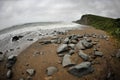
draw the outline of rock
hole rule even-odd
[[[24,78],[20,78],[19,80],[26,80]]]
[[[31,76],[27,76],[26,80],[32,80],[32,77]]]
[[[6,75],[7,79],[11,79],[13,74],[12,71],[13,70],[8,70]]]
[[[68,44],[69,42],[69,38],[68,37],[64,39],[66,40],[63,41],[64,44]]]
[[[73,49],[75,48],[75,44],[68,44],[68,48],[69,46],[72,50]]]
[[[56,39],[52,40],[51,39],[51,43],[57,43],[59,41]]]
[[[99,51],[95,51],[94,54],[95,56],[99,56],[102,57],[103,55],[103,53]]]
[[[93,41],[89,38],[87,38],[86,40],[87,42],[91,42]]]
[[[76,45],[77,48],[82,50],[86,49],[83,45],[81,41],[79,41]]]
[[[51,40],[44,40],[43,43],[46,44],[50,44],[51,42]]]
[[[78,53],[81,58],[86,61],[89,59],[89,56],[82,51],[83,50],[79,50],[79,53]]]
[[[26,72],[31,76],[33,76],[35,74],[35,70],[33,69],[27,69]]]
[[[74,54],[75,51],[73,50],[71,50],[67,53],[70,55]]]
[[[23,37],[24,36],[14,36],[13,38],[12,36],[12,41],[18,41],[19,39]]]
[[[59,57],[63,57],[65,55],[61,53],[62,54],[58,54]]]
[[[119,49],[116,55],[116,58],[120,58],[120,49]]]
[[[82,40],[82,43],[85,48],[89,48],[93,47],[93,44],[90,42],[85,41],[87,40]]]
[[[33,39],[26,39],[29,41],[33,41]]]
[[[57,52],[58,53],[60,53],[68,50],[68,48],[67,44],[62,44],[58,47]]]
[[[62,65],[64,67],[66,67],[74,65],[71,61],[70,59],[70,55],[69,54],[65,54],[63,58]]]
[[[94,71],[93,67],[92,67],[90,62],[83,62],[75,66],[69,68],[68,72],[73,75],[78,76],[76,77],[81,77],[90,73]]]
[[[47,71],[47,75],[50,76],[51,76],[57,72],[58,72],[58,69],[56,67],[52,66],[48,67],[46,71]]]
[[[47,76],[49,77],[45,77],[45,80],[52,80],[52,76]]]
[[[35,51],[33,54],[33,56],[37,56],[41,54],[40,53],[39,51]]]
[[[10,55],[8,58],[8,60],[16,60],[16,56],[14,55]]]
[[[4,52],[0,52],[0,62],[2,62],[4,60],[5,54],[2,53]]]
[[[83,35],[77,35],[78,38],[83,38]]]
[[[78,41],[76,40],[71,40],[70,43],[75,44],[77,44]]]
[[[6,66],[8,69],[12,68],[12,67],[16,62],[17,59],[16,56],[12,55],[8,57]]]

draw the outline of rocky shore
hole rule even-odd
[[[0,52],[0,74],[1,72],[0,79],[3,80],[69,80],[117,80],[120,78],[119,67],[120,50],[116,47],[116,40],[109,35],[105,32],[101,30],[98,30],[94,28],[90,27],[86,27],[82,30],[78,29],[72,30],[70,30],[66,32],[57,32],[56,30],[57,35],[51,36],[44,38],[40,39],[31,45],[17,56],[15,55],[11,55],[7,57],[7,58],[3,60],[1,56],[4,56],[2,52]],[[21,36],[14,36],[11,41],[16,41],[23,37]],[[27,40],[29,41],[33,41],[32,38]]]

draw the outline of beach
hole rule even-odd
[[[33,42],[25,49],[20,52],[18,56],[17,54],[17,60],[13,67],[12,66],[13,77],[12,75],[12,80],[17,80],[21,79],[26,80],[32,79],[31,80],[72,80],[102,80],[106,78],[106,76],[107,76],[113,72],[115,74],[115,78],[119,78],[120,73],[119,75],[118,73],[119,69],[118,65],[119,61],[117,60],[115,56],[118,50],[116,42],[116,39],[115,39],[107,33],[101,30],[96,29],[92,27],[84,26],[84,28],[75,28],[67,30],[61,31],[57,34],[51,36],[43,37]],[[97,43],[90,48],[81,51],[90,56],[90,59],[86,62],[91,62],[94,69],[94,71],[88,74],[81,77],[78,77],[73,75],[68,72],[71,66],[64,67],[63,64],[64,56],[69,52],[67,51],[63,54],[65,55],[59,55],[57,52],[58,47],[62,44],[63,44],[66,37],[70,36],[71,35],[83,35],[85,39],[89,38],[92,42],[96,42]],[[75,46],[74,52],[70,57],[71,62],[75,64],[76,65],[87,61],[83,60],[79,55],[79,51]],[[2,74],[0,77],[2,80],[6,80],[6,74],[8,69],[6,69],[6,61],[2,61],[0,65],[0,71]],[[47,68],[51,66],[53,66],[57,68],[57,71],[53,74],[49,76],[46,71]],[[34,69],[35,71],[34,75],[32,76],[30,76],[27,72],[26,74],[26,69]],[[93,55],[94,51],[98,51],[102,52],[102,56],[100,55],[96,55],[98,56]],[[105,36],[105,38],[101,38],[93,36],[88,36],[90,35],[94,35],[98,36],[103,35]],[[56,42],[53,40],[57,38],[62,40],[60,42]],[[79,41],[82,39],[78,40]],[[114,76],[109,76],[112,77]],[[57,30],[56,32],[58,32]]]

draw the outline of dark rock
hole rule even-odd
[[[26,39],[29,41],[33,41],[33,39]]]
[[[56,67],[52,66],[48,67],[46,71],[47,71],[47,75],[50,76],[51,76],[57,72],[58,72],[58,69]]]
[[[70,68],[69,69],[68,71],[69,73],[78,77],[81,77],[88,74],[93,72],[94,71],[93,67],[92,67],[90,62],[83,62],[79,64]]]
[[[64,67],[66,67],[74,65],[71,61],[70,56],[69,54],[65,54],[63,58],[62,65]]]
[[[51,42],[51,40],[44,40],[43,43],[46,44],[50,44]]]
[[[86,54],[81,50],[79,50],[79,53],[78,53],[81,58],[86,61],[89,60],[89,56]]]
[[[2,53],[4,52],[0,52],[0,62],[2,62],[4,60],[5,54]]]
[[[24,36],[14,36],[13,38],[12,36],[12,41],[18,41],[19,39],[23,37]]]
[[[31,76],[35,75],[35,70],[33,69],[27,69],[26,72]]]
[[[8,70],[6,75],[7,79],[11,79],[13,74],[12,71],[13,70]]]
[[[95,56],[99,56],[102,57],[103,55],[103,53],[99,51],[95,51],[94,54]]]
[[[58,47],[57,52],[58,53],[60,53],[68,50],[68,48],[67,44],[62,44]]]

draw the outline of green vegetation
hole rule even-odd
[[[93,27],[107,31],[109,33],[115,37],[120,40],[120,19],[119,18],[117,19],[110,18],[98,16],[89,14],[85,15],[83,15],[80,20],[76,21],[76,22],[81,24],[93,26]]]

